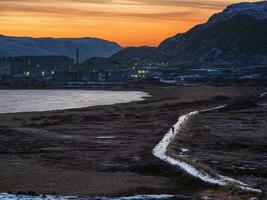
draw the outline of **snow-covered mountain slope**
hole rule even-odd
[[[41,38],[19,37],[9,37],[0,35],[0,56],[22,56],[59,55],[63,55],[71,58],[75,58],[76,53],[76,49],[79,49],[80,55],[80,61],[83,61],[92,57],[98,56],[99,57],[108,57],[122,49],[117,43],[107,41],[99,39],[91,38],[76,38],[78,39],[70,38],[63,39],[47,38]]]
[[[223,12],[215,14],[209,19],[208,24],[216,23],[221,21],[225,21],[230,19],[238,15],[245,15],[250,16],[256,19],[261,20],[267,20],[267,1],[260,1],[262,2],[257,2],[251,3],[247,2],[235,4],[228,6]]]
[[[182,34],[179,34],[166,40],[159,46],[157,58],[164,62],[172,63],[174,65],[195,65],[199,66],[207,64],[213,66],[224,65],[237,66],[258,65],[267,64],[267,1],[261,1],[263,2],[249,3],[241,3],[228,6],[223,12],[214,15],[209,19],[207,23],[201,24],[196,26],[187,32]]]

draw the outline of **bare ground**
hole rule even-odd
[[[173,143],[169,146],[169,153],[173,156],[188,162],[211,173],[217,173],[234,178],[248,184],[252,187],[261,189],[266,195],[267,189],[267,105],[266,107],[267,98],[258,104],[254,104],[248,105],[241,102],[236,104],[235,103],[220,111],[216,111],[207,113],[203,113],[193,117],[189,122],[182,130]]]
[[[191,178],[179,170],[171,168],[152,156],[151,151],[169,129],[177,120],[179,116],[193,110],[208,108],[235,101],[239,99],[254,97],[260,93],[265,88],[227,87],[148,87],[139,89],[151,93],[152,97],[142,102],[135,102],[110,106],[101,106],[61,111],[11,114],[0,115],[0,192],[34,191],[43,194],[50,194],[55,193],[65,195],[94,196],[115,196],[133,194],[154,193],[183,194],[193,196],[217,194],[224,195],[225,191],[217,188],[211,187]],[[216,168],[221,165],[211,164],[213,160],[221,162],[226,166],[228,162],[221,153],[228,153],[227,149],[215,151],[219,147],[213,143],[218,137],[229,143],[237,141],[246,141],[241,144],[247,143],[253,139],[253,146],[259,145],[261,150],[251,150],[247,153],[260,152],[255,154],[262,156],[266,156],[266,147],[264,141],[266,142],[266,127],[259,123],[255,129],[254,124],[249,125],[247,121],[230,119],[232,115],[228,110],[225,115],[218,114],[201,116],[192,123],[193,133],[186,136],[185,144],[192,149],[192,157],[197,157],[200,162],[206,163]],[[266,113],[250,115],[252,120],[256,115],[256,121],[266,121]],[[207,123],[210,128],[209,134],[205,135],[206,131],[197,126],[202,123]],[[257,135],[247,134],[245,129],[264,130]],[[236,122],[243,122],[248,128],[240,128],[241,133],[235,128]],[[219,123],[227,127],[227,133],[219,131]],[[249,114],[238,111],[236,118],[245,117]],[[242,145],[235,153],[239,151],[242,155],[246,155]],[[230,174],[235,174],[225,168],[217,169]],[[210,120],[216,120],[218,125],[212,125]],[[201,137],[193,137],[197,132]],[[251,159],[256,160],[253,153]]]

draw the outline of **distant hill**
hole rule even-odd
[[[122,49],[123,48],[116,43],[94,38],[62,38],[58,39],[52,38],[42,38],[20,37],[11,37],[0,35],[0,57],[27,56],[57,55],[63,55],[75,59],[76,55],[76,49],[79,49],[80,55],[80,61],[84,61],[90,58],[95,57],[108,57]]]
[[[249,3],[240,3],[229,6],[222,12],[214,15],[204,24],[198,25],[187,32],[182,34],[179,34],[162,42],[158,48],[156,59],[176,65],[190,64],[209,65],[242,65],[263,64],[267,64],[267,1],[261,1],[263,2]]]
[[[83,63],[87,66],[88,66],[105,69],[113,67],[124,67],[122,68],[133,66],[137,63],[138,65],[142,65],[144,63],[150,62],[150,61],[154,56],[156,52],[157,48],[153,47],[148,47],[144,46],[142,47],[131,47],[125,48],[118,52],[107,58],[103,58],[95,57],[88,60]]]
[[[144,46],[142,47],[130,47],[126,48],[111,56],[110,59],[117,60],[118,60],[121,62],[126,63],[133,62],[146,59],[149,59],[153,57],[156,51],[156,48],[154,47],[148,47]]]

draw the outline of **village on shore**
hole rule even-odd
[[[238,68],[234,67],[223,68],[218,66],[204,68],[190,67],[185,68],[167,67],[162,63],[154,63],[155,67],[151,64],[139,67],[137,63],[130,66],[115,65],[108,68],[95,67],[92,63],[85,62],[79,63],[79,51],[77,50],[76,60],[65,56],[32,56],[4,57],[0,58],[0,86],[28,86],[33,85],[37,86],[50,85],[58,86],[71,85],[89,85],[97,83],[102,84],[130,83],[143,82],[155,83],[178,84],[200,82],[235,82],[242,83],[253,82],[262,83],[266,82],[267,72],[267,66],[263,65],[242,67]]]

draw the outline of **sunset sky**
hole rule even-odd
[[[49,37],[96,37],[118,42],[121,46],[133,46],[148,45],[153,46],[157,45],[166,38],[181,32],[184,32],[195,25],[206,21],[210,15],[220,11],[229,4],[235,3],[241,1],[231,0],[142,0],[0,0],[0,34],[14,36]]]

